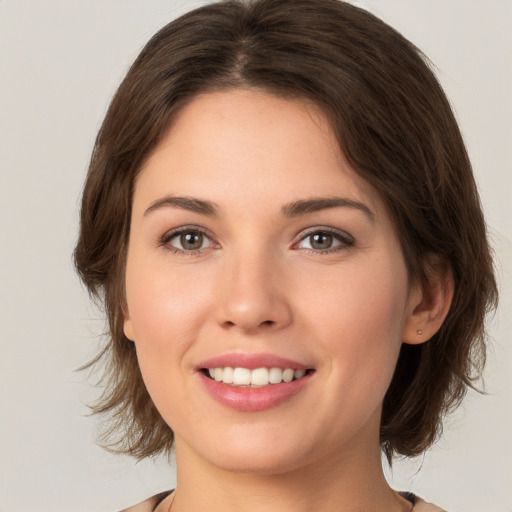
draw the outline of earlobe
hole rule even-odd
[[[134,341],[135,339],[132,322],[129,315],[128,309],[126,304],[123,304],[122,308],[123,316],[123,331],[127,339],[131,341]]]
[[[409,311],[404,326],[402,339],[404,343],[413,344],[418,344],[428,341],[439,330],[447,315],[453,298],[454,288],[453,274],[450,265],[445,261],[433,256],[428,263],[425,283],[417,285],[411,292],[408,305]]]

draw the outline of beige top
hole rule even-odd
[[[417,502],[414,506],[413,508],[413,512],[445,512],[444,510],[438,507],[419,498]]]
[[[168,500],[164,499],[169,496],[171,492],[167,491],[156,495],[134,506],[124,509],[119,512],[166,512],[166,508],[163,508],[169,506]],[[412,512],[447,512],[442,509],[432,504],[425,501],[419,497],[410,495],[409,500],[414,500],[414,504]],[[157,506],[161,503],[161,507]]]

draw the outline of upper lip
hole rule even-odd
[[[274,367],[284,369],[311,369],[311,367],[293,360],[269,353],[257,353],[253,354],[247,353],[227,353],[201,361],[197,366],[197,370],[208,368],[221,368],[230,367],[234,368],[238,367],[250,369],[265,368],[270,368]]]

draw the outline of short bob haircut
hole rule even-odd
[[[445,321],[435,337],[420,345],[403,344],[394,376],[384,401],[380,432],[381,447],[390,462],[395,455],[416,456],[433,444],[441,432],[443,416],[461,402],[468,386],[474,387],[485,363],[485,316],[497,304],[497,289],[481,206],[464,143],[448,101],[425,58],[416,47],[390,26],[366,11],[339,0],[233,0],[207,5],[189,12],[162,28],[145,46],[116,92],[95,142],[82,200],[80,233],[74,256],[76,267],[90,294],[104,304],[111,332],[102,352],[90,364],[102,370],[103,393],[92,409],[107,416],[101,439],[104,448],[141,458],[171,452],[173,433],[156,409],[146,389],[137,362],[135,347],[123,334],[124,277],[134,184],[140,169],[180,109],[200,93],[254,87],[283,97],[311,100],[326,114],[343,152],[354,171],[372,185],[384,201],[400,240],[411,282],[426,283],[433,263],[450,265],[455,285],[453,302]]]

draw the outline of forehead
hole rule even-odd
[[[297,198],[342,194],[350,198],[380,204],[380,198],[373,188],[352,170],[343,154],[325,115],[314,103],[303,99],[288,99],[255,89],[239,89],[198,95],[194,98],[176,115],[164,136],[146,162],[139,175],[136,186],[135,202],[143,195],[146,202],[156,198],[151,196],[176,193],[206,198],[219,203],[239,199],[246,207],[252,203],[260,208],[272,202],[281,204]]]

